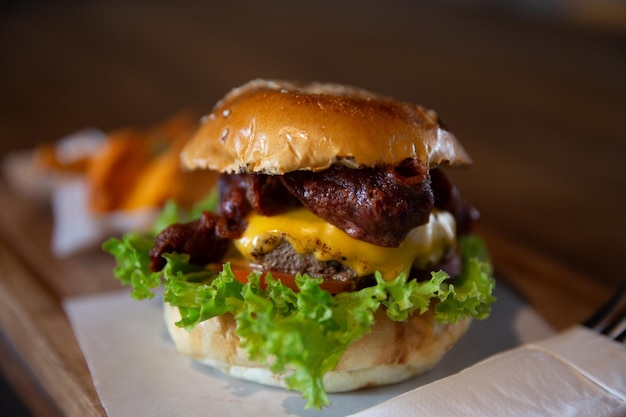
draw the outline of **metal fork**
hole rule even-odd
[[[589,318],[582,324],[585,326],[601,333],[617,341],[624,343],[626,342],[626,280],[613,296]]]

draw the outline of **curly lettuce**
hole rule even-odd
[[[454,323],[465,317],[484,319],[489,316],[491,303],[496,300],[492,295],[495,284],[484,246],[479,238],[471,236],[462,238],[460,242],[461,254],[464,266],[462,273],[453,280],[443,271],[433,272],[430,279],[419,282],[402,275],[388,282],[376,273],[376,285],[356,291],[340,293],[334,296],[320,288],[321,279],[312,278],[305,274],[296,276],[297,292],[286,286],[269,274],[264,277],[262,286],[260,273],[250,273],[246,284],[238,281],[227,262],[219,273],[188,262],[189,258],[186,254],[166,254],[166,267],[160,272],[149,271],[149,252],[158,227],[149,234],[130,233],[120,239],[114,237],[103,244],[103,249],[116,257],[117,263],[114,273],[121,283],[132,288],[131,295],[137,299],[152,298],[158,286],[164,286],[164,301],[179,308],[181,319],[176,325],[190,329],[200,322],[228,312],[235,317],[240,344],[253,360],[266,364],[272,372],[285,374],[287,387],[300,392],[307,401],[306,407],[321,407],[330,404],[322,382],[324,375],[335,368],[341,356],[348,346],[370,332],[374,322],[374,313],[383,307],[391,320],[404,321],[412,314],[423,314],[435,303],[434,312],[437,321]],[[169,223],[180,220],[176,211],[170,207],[163,212]]]

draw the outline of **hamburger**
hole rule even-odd
[[[463,199],[442,168],[449,166],[469,166],[472,161],[458,140],[445,128],[434,111],[357,88],[331,83],[303,83],[257,79],[230,91],[201,122],[197,131],[182,149],[181,162],[186,169],[219,171],[220,175],[214,192],[190,214],[168,204],[153,230],[110,239],[103,247],[117,258],[116,277],[132,288],[132,295],[139,299],[153,297],[155,288],[163,285],[164,313],[168,329],[178,351],[234,377],[302,392],[309,408],[329,405],[327,394],[400,382],[434,367],[465,332],[473,319],[486,319],[490,313],[494,280],[483,243],[472,232],[479,213]]]

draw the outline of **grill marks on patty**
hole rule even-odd
[[[320,172],[297,171],[281,176],[246,174],[221,174],[218,184],[221,199],[216,213],[204,212],[200,219],[188,223],[169,226],[156,237],[151,253],[151,269],[155,271],[162,269],[165,263],[161,255],[168,252],[189,253],[191,262],[201,265],[221,261],[227,249],[229,240],[240,238],[247,226],[245,217],[253,210],[268,217],[302,204],[315,214],[345,231],[354,238],[381,246],[398,246],[410,230],[427,222],[433,207],[451,212],[455,216],[459,235],[469,231],[478,218],[477,212],[462,200],[457,189],[439,169],[433,169],[429,173],[420,161],[410,159],[395,167],[353,169],[342,166],[335,166]],[[265,268],[289,272],[308,272],[313,276],[333,277],[338,280],[356,280],[356,274],[337,262],[319,262],[310,254],[297,254],[288,243],[286,248],[281,244],[273,251],[260,257],[257,262]]]

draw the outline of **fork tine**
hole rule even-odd
[[[583,325],[590,328],[606,334],[607,328],[611,327],[615,315],[619,313],[626,305],[626,280],[605,304],[583,323]]]
[[[621,341],[626,337],[626,306],[622,305],[624,309],[612,319],[610,323],[600,332],[616,340]]]

